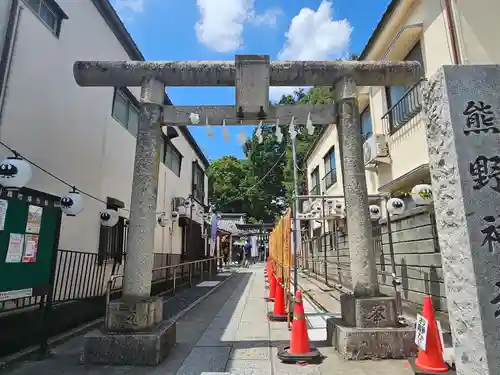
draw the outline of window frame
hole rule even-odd
[[[321,192],[320,181],[319,172],[319,166],[316,166],[312,171],[310,175],[311,183],[311,188],[310,192],[313,192],[314,190],[318,189],[320,190],[319,192],[315,192],[319,195]],[[317,194],[312,194],[315,195]]]
[[[336,173],[336,163],[335,146],[332,146],[327,153],[323,156],[324,171],[324,175],[323,180],[325,184],[325,190],[329,189],[332,186],[337,182]],[[328,169],[327,167],[328,164]]]
[[[136,138],[138,133],[134,134],[131,130],[130,121],[130,112],[132,107],[136,111],[137,115],[137,122],[136,129],[138,132],[138,128],[140,119],[140,114],[139,107],[136,103],[136,100],[131,99],[132,94],[129,91],[122,88],[115,88],[114,91],[111,112],[111,117],[115,120],[127,130],[132,135]],[[115,109],[117,94],[127,103],[127,124],[124,124],[115,114]]]
[[[63,20],[68,19],[68,17],[55,0],[33,0],[38,2],[38,9],[35,9],[34,4],[31,3],[30,0],[23,0],[23,2],[26,6],[51,32],[56,38],[59,38],[61,30]],[[49,24],[42,16],[42,6],[54,16],[54,26],[49,25]]]
[[[205,199],[205,172],[196,159],[192,164],[192,195],[193,199],[199,203],[203,203]],[[201,176],[201,190],[196,188],[199,185],[196,184],[198,176]],[[199,173],[197,176],[197,171]]]
[[[163,145],[161,157],[161,160],[164,165],[177,176],[180,177],[182,169],[182,164],[183,156],[178,149],[174,146],[169,137],[168,137],[162,132]],[[179,166],[178,171],[174,170],[172,163],[167,160],[167,157],[169,153],[169,150],[178,157],[179,161]]]
[[[335,150],[335,146],[332,146],[329,150],[324,156],[323,158],[325,170],[325,175],[326,175],[331,171],[335,169],[336,169]],[[326,165],[327,167],[327,161],[329,166],[328,171],[326,167]],[[333,160],[333,164],[333,167],[332,164],[332,160]],[[333,154],[333,158],[331,157]]]
[[[391,134],[395,123],[397,122],[392,112],[393,110],[399,103],[404,101],[408,94],[414,87],[414,85],[400,85],[396,86],[385,86],[385,95],[387,110],[388,115],[389,113],[389,125],[391,129]],[[421,64],[425,75],[425,65],[421,39],[418,39],[413,46],[402,60],[403,61],[419,61]],[[393,98],[391,87],[400,87],[403,92],[400,98]],[[416,51],[419,51],[419,59],[409,60],[412,58]]]
[[[369,139],[373,133],[373,124],[370,104],[367,104],[361,112],[360,115],[361,135],[364,143],[367,139]],[[369,133],[365,134],[363,127],[363,118],[367,113],[369,117],[370,126],[370,130]]]

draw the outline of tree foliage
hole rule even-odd
[[[252,136],[243,147],[245,158],[240,160],[232,156],[226,156],[212,162],[209,171],[209,179],[211,187],[210,196],[217,210],[224,212],[246,212],[251,222],[261,222],[272,221],[281,214],[288,205],[294,190],[293,169],[293,159],[291,141],[288,132],[288,124],[282,124],[283,141],[278,143],[275,136],[276,128],[275,124],[264,124],[262,128],[263,142],[259,143],[254,130]],[[290,95],[283,95],[278,104],[325,104],[333,102],[333,93],[331,88],[318,86],[306,91],[300,88]],[[305,157],[320,132],[317,127],[313,135],[309,135],[302,125],[296,139],[297,165],[299,193],[304,193],[307,188]]]

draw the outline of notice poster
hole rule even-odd
[[[417,321],[416,328],[415,343],[421,350],[426,351],[426,343],[428,328],[428,320],[421,315],[417,313]]]
[[[36,259],[38,244],[39,235],[30,234],[26,234],[25,236],[24,245],[24,254],[22,258],[22,262],[25,263],[32,263],[36,262]]]
[[[21,262],[24,246],[24,234],[12,233],[10,235],[7,253],[5,263],[17,263]]]
[[[0,230],[4,230],[6,216],[8,205],[8,201],[6,200],[0,199]]]
[[[42,214],[43,212],[43,208],[38,206],[30,205],[28,211],[28,215],[26,227],[26,232],[28,233],[39,234],[40,230]]]

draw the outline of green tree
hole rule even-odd
[[[250,181],[251,177],[248,171],[248,166],[246,162],[233,156],[225,156],[212,162],[208,170],[209,186],[209,194],[213,203],[217,209],[222,209],[228,212],[243,212],[248,208],[246,200],[243,196],[245,187],[249,185],[252,181]]]

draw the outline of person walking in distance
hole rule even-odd
[[[249,267],[249,262],[251,258],[251,250],[252,246],[251,243],[251,239],[252,238],[248,237],[246,242],[243,248],[244,256],[244,267],[247,268]]]
[[[223,258],[224,266],[227,267],[229,263],[229,239],[227,235],[223,237],[222,242],[222,254]]]

